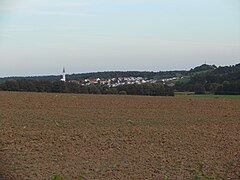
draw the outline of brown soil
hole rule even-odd
[[[240,179],[240,99],[210,99],[171,97],[112,96],[94,95],[23,93],[0,92],[0,179],[6,180],[19,179],[50,179],[56,174],[61,176],[65,179],[114,179],[192,179],[196,176],[201,177],[225,179]]]

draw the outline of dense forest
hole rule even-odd
[[[180,82],[180,81],[175,83],[175,90],[178,91],[192,91],[196,93],[197,94],[203,94],[207,93],[220,94],[235,95],[239,95],[240,93],[240,64],[238,64],[231,66],[218,67],[204,64],[204,65],[199,66],[189,71],[189,80],[186,82]]]
[[[127,72],[119,71],[101,72],[91,73],[75,74],[67,75],[67,80],[79,80],[99,78],[103,79],[121,77],[140,77],[158,80],[157,83],[133,84],[123,85],[115,87],[110,87],[98,84],[86,86],[84,86],[71,82],[60,82],[61,76],[48,76],[26,77],[14,77],[0,78],[0,90],[7,91],[22,91],[45,92],[70,93],[100,94],[117,94],[140,95],[148,95],[157,96],[174,95],[174,91],[185,92],[194,92],[197,94],[203,94],[207,93],[218,94],[240,95],[240,64],[229,66],[219,66],[203,64],[188,71],[177,71],[153,72],[125,71]],[[167,78],[171,78],[173,77],[182,77],[175,80],[167,82],[163,82],[160,80]],[[170,88],[169,84],[174,84]]]

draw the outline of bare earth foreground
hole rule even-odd
[[[211,99],[171,97],[112,96],[92,95],[32,93],[20,93],[0,92],[0,179],[50,179],[55,175],[59,175],[65,179],[177,179],[192,179],[196,176],[221,179],[240,179],[240,99]]]

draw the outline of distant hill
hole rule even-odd
[[[218,67],[214,65],[203,64],[194,68],[190,69],[189,71],[185,70],[179,71],[161,71],[157,72],[149,71],[117,71],[95,72],[86,73],[72,74],[67,74],[66,76],[68,80],[82,80],[87,79],[102,78],[104,79],[118,77],[142,77],[151,79],[155,79],[157,80],[167,78],[184,76],[184,77],[197,75],[204,73],[210,73],[211,75],[215,75],[239,73],[240,71],[240,62],[239,64],[227,66],[220,66]],[[57,81],[61,79],[61,75],[50,75],[46,76],[30,76],[8,77],[0,78],[0,82],[3,82],[9,80],[42,80],[53,81]]]
[[[76,74],[67,74],[66,76],[67,80],[82,80],[86,79],[105,78],[103,79],[118,77],[142,77],[152,79],[156,79],[156,80],[165,78],[169,78],[177,76],[186,75],[187,73],[187,71],[161,71],[157,72],[149,71],[108,71],[104,72],[95,72]],[[28,80],[43,80],[56,81],[61,79],[61,75],[53,75],[51,76],[38,76],[18,77],[10,77],[0,78],[0,82],[3,82],[7,80],[19,80],[23,79]]]
[[[199,94],[209,93],[222,94],[230,94],[234,95],[236,94],[240,94],[240,62],[239,64],[228,66],[219,67],[208,65],[202,65],[190,70],[189,72],[188,81],[182,82],[176,82],[175,86],[175,90],[178,91],[193,91]]]
[[[191,73],[196,72],[203,72],[210,71],[218,68],[216,67],[218,66],[213,65],[203,64],[203,65],[195,67],[195,68],[190,70],[189,72]]]

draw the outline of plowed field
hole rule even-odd
[[[22,93],[0,92],[0,179],[6,180],[37,179],[50,179],[56,174],[67,180],[76,179],[178,179],[192,179],[196,177],[224,179],[240,179],[240,99],[226,99],[216,98],[208,99],[181,97],[156,97],[122,96],[86,95],[68,94]]]

